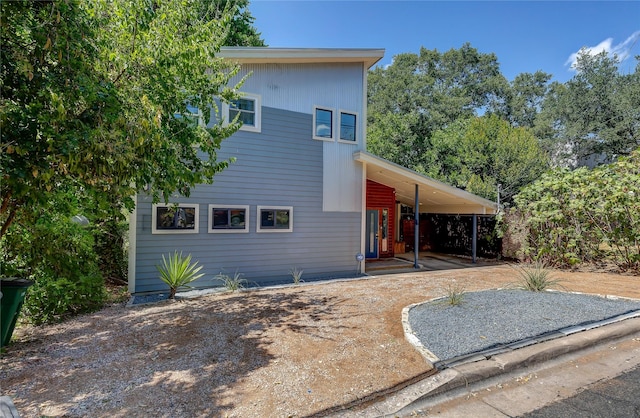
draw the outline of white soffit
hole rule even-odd
[[[394,188],[396,193],[396,200],[410,206],[415,206],[415,185],[419,185],[419,200],[421,212],[432,212],[466,214],[481,213],[495,213],[497,207],[496,203],[473,194],[438,181],[374,155],[363,151],[354,152],[354,160],[363,163],[366,167],[367,179]]]
[[[317,48],[283,48],[261,47],[222,47],[218,56],[235,61],[242,64],[267,63],[326,63],[349,62],[363,62],[368,70],[384,56],[385,49]]]

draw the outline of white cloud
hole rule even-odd
[[[599,43],[598,45],[590,47],[584,47],[579,51],[571,54],[565,63],[565,66],[569,66],[573,70],[575,70],[578,54],[583,51],[593,56],[603,52],[607,53],[609,57],[617,56],[620,62],[624,61],[631,56],[631,52],[636,43],[640,40],[640,30],[630,35],[625,41],[616,45],[613,45],[613,38],[608,38]]]

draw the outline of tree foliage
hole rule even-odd
[[[507,84],[499,69],[499,65],[495,55],[480,53],[468,43],[459,48],[442,53],[437,50],[421,49],[419,54],[406,53],[395,56],[392,64],[387,68],[376,68],[369,73],[368,107],[369,121],[372,127],[389,115],[412,115],[410,119],[412,131],[419,140],[423,148],[428,148],[428,139],[433,133],[460,118],[470,117],[476,114],[476,110],[491,104]]]
[[[222,140],[237,130],[237,125],[210,124],[206,128],[189,117],[200,110],[204,124],[209,122],[210,108],[215,108],[217,98],[228,101],[234,97],[234,86],[227,85],[237,70],[235,66],[215,56],[228,34],[231,15],[225,12],[216,20],[202,20],[193,1],[99,0],[85,3],[57,0],[36,2],[26,1],[2,2],[2,116],[0,120],[2,132],[2,234],[23,207],[42,203],[59,184],[70,182],[95,195],[105,208],[111,207],[117,197],[113,213],[119,213],[121,206],[132,207],[132,195],[148,186],[155,200],[166,199],[177,190],[186,196],[193,185],[210,181],[229,162],[216,160],[216,152]]]
[[[590,169],[583,167],[577,170],[559,169],[544,175],[541,179],[524,189],[515,199],[517,211],[522,215],[527,231],[523,252],[529,257],[565,267],[587,262],[613,262],[622,270],[640,270],[640,164],[640,149],[614,163]]]
[[[494,115],[460,120],[443,130],[436,132],[432,139],[432,148],[426,153],[428,157],[423,168],[425,174],[491,200],[497,200],[499,184],[502,203],[509,202],[519,189],[535,180],[548,169],[548,158],[529,129],[521,127],[513,127],[507,122]]]
[[[590,163],[600,163],[614,160],[617,156],[628,155],[640,145],[640,60],[633,74],[621,74],[618,70],[618,61],[616,57],[612,58],[603,53],[594,56],[582,51],[577,60],[576,75],[565,84],[553,83],[545,99],[536,123],[536,134],[540,139],[555,156],[558,165],[574,167]]]
[[[262,47],[266,45],[260,34],[254,26],[255,19],[251,14],[249,10],[249,0],[200,0],[198,6],[198,14],[202,20],[207,21],[220,19],[227,13],[231,14],[230,26],[225,39],[221,44],[225,46],[243,46]]]

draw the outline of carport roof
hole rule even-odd
[[[356,151],[353,156],[354,160],[362,163],[365,167],[367,179],[394,188],[396,195],[396,201],[413,207],[415,203],[415,186],[418,184],[420,212],[425,213],[474,214],[492,214],[496,212],[497,207],[496,203],[428,177],[382,158],[364,151]]]

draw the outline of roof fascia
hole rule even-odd
[[[356,151],[353,156],[355,161],[373,165],[383,169],[388,170],[398,175],[406,178],[412,182],[430,187],[455,196],[461,198],[471,201],[482,206],[496,210],[496,203],[466,191],[462,190],[426,176],[382,158],[369,153],[365,151]]]
[[[239,63],[251,64],[260,63],[312,63],[363,62],[366,68],[370,68],[383,58],[385,50],[381,49],[331,48],[283,48],[261,47],[222,47],[219,52],[218,56],[236,61]]]

